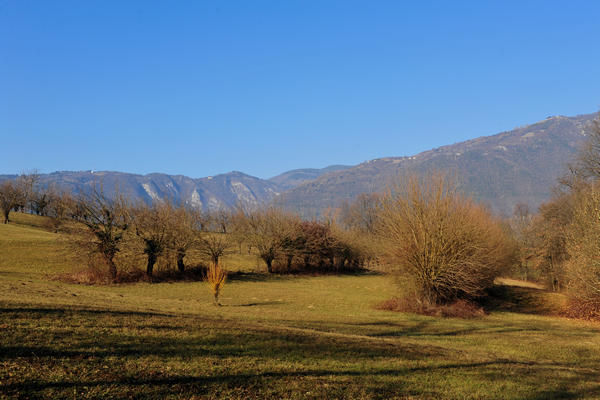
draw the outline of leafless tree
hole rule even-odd
[[[31,194],[30,199],[31,211],[36,214],[43,216],[47,216],[52,203],[55,201],[58,196],[56,192],[53,187],[49,186],[50,187],[38,187],[33,190]]]
[[[347,228],[356,229],[362,232],[371,234],[375,233],[378,214],[378,210],[381,200],[381,196],[376,193],[364,193],[357,196],[353,202],[349,204],[345,204],[342,210],[342,222]]]
[[[20,185],[18,181],[4,181],[0,186],[0,207],[2,210],[4,218],[4,224],[10,223],[9,216],[10,212],[14,209],[21,207],[26,201],[26,193],[23,189],[22,185]]]
[[[124,234],[129,225],[128,208],[126,202],[122,196],[118,195],[113,199],[107,198],[102,191],[102,189],[95,188],[90,195],[85,195],[82,194],[76,202],[76,212],[74,212],[74,217],[86,226],[92,234],[93,238],[93,243],[96,250],[103,258],[108,266],[111,277],[114,281],[117,276],[117,268],[114,260],[115,256],[120,250],[120,245],[124,237]]]
[[[171,227],[173,214],[173,209],[169,202],[158,202],[150,206],[143,204],[139,204],[131,210],[132,221],[136,235],[144,242],[144,252],[147,257],[146,275],[152,276],[154,267],[159,258],[163,253],[172,239],[171,235],[172,231]]]
[[[283,250],[286,244],[294,234],[294,225],[297,221],[294,217],[274,208],[269,208],[248,213],[245,220],[243,230],[245,236],[249,244],[258,250],[258,253],[265,263],[267,267],[267,271],[271,274],[273,261]]]
[[[220,258],[229,253],[233,245],[230,235],[219,233],[199,233],[197,237],[198,249],[201,255],[209,259],[214,265],[219,265]]]
[[[177,260],[177,266],[180,272],[184,272],[185,268],[185,258],[188,250],[196,244],[198,235],[201,231],[202,221],[202,217],[201,213],[194,210],[186,209],[183,205],[173,209],[170,224],[171,226],[169,246],[175,251]]]

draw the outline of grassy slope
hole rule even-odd
[[[209,291],[202,283],[172,283],[107,286],[70,285],[48,279],[49,275],[77,268],[77,262],[69,257],[67,237],[40,230],[38,218],[16,215],[17,225],[0,226],[0,397],[89,398],[105,397],[312,398],[499,398],[530,399],[600,397],[600,325],[517,312],[499,311],[479,320],[443,319],[373,310],[372,305],[395,294],[393,286],[385,276],[270,277],[262,275],[243,276],[229,282],[223,293],[223,308],[212,307]],[[506,308],[515,311],[535,311],[530,307],[519,307],[521,301],[545,294],[532,288],[505,289],[517,300]],[[252,269],[257,265],[252,257],[248,258]]]

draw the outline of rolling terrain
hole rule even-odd
[[[473,319],[441,318],[378,310],[373,306],[397,294],[392,277],[376,273],[330,276],[281,276],[264,274],[264,267],[256,268],[254,256],[238,259],[233,270],[231,258],[225,261],[230,271],[243,270],[245,274],[232,274],[222,293],[222,307],[214,307],[206,283],[197,281],[103,285],[70,284],[55,279],[57,275],[79,270],[83,266],[71,250],[72,236],[43,230],[44,218],[15,213],[14,222],[0,227],[0,398],[144,398],[313,399],[336,398],[369,399],[519,399],[598,398],[600,392],[598,369],[599,324],[555,317],[538,304],[560,304],[562,296],[535,287],[499,286],[503,295],[485,317]]]

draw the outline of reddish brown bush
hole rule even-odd
[[[582,319],[594,321],[600,321],[600,311],[598,308],[597,304],[588,302],[583,299],[574,297],[569,299],[565,308],[561,315],[570,318]]]

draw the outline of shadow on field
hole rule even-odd
[[[260,282],[279,281],[292,278],[291,277],[277,274],[272,274],[256,272],[247,272],[237,271],[239,272],[227,273],[227,280],[231,282]]]
[[[600,395],[600,377],[593,365],[598,361],[589,357],[582,363],[537,362],[498,358],[488,354],[477,356],[464,351],[423,342],[379,339],[382,333],[372,332],[372,336],[348,335],[280,327],[256,326],[215,318],[142,312],[106,311],[85,309],[29,308],[0,304],[0,324],[2,331],[0,346],[0,365],[15,367],[20,373],[0,381],[0,393],[25,398],[65,398],[80,390],[95,398],[161,398],[180,394],[185,397],[197,395],[215,398],[306,397],[305,393],[321,390],[321,399],[336,390],[334,397],[345,398],[361,397],[366,398],[412,397],[449,398],[444,384],[437,386],[429,383],[455,379],[461,380],[463,394],[467,394],[484,381],[497,388],[509,386],[516,380],[532,394],[521,398],[534,400],[556,398],[566,399]],[[457,335],[471,330],[466,329],[441,332],[428,321],[417,321],[411,326],[376,321],[356,325],[368,330],[369,325],[408,332],[405,336],[433,335]],[[526,329],[520,326],[503,327],[479,325],[479,333],[498,333],[505,329]]]
[[[180,357],[186,358],[207,356],[230,357],[268,356],[273,359],[286,360],[290,358],[303,359],[362,359],[399,357],[416,360],[438,355],[447,351],[434,346],[418,346],[385,343],[380,341],[364,342],[354,337],[335,337],[321,336],[318,331],[307,332],[271,327],[250,327],[230,321],[203,317],[133,312],[69,309],[1,307],[0,312],[0,321],[32,321],[45,327],[44,336],[39,337],[35,329],[14,328],[6,331],[7,338],[0,345],[0,360],[16,359],[21,357],[74,358],[80,359],[113,357],[139,358],[151,356]],[[20,335],[34,335],[37,339],[29,341],[19,340]],[[14,341],[10,341],[10,333],[19,333]],[[219,335],[210,333],[218,329]]]
[[[297,271],[286,273],[247,272],[241,271],[227,273],[227,279],[232,282],[261,282],[278,281],[302,278],[308,278],[322,276],[374,276],[383,275],[380,272],[362,269],[326,272],[308,269],[310,270]]]
[[[488,290],[488,296],[481,302],[486,311],[503,311],[528,314],[549,315],[557,314],[560,310],[559,306],[550,297],[551,293],[543,289],[505,285],[495,285]]]
[[[452,325],[440,324],[438,320],[433,319],[420,321],[413,324],[403,323],[379,322],[348,324],[362,327],[368,329],[371,327],[381,327],[385,329],[370,333],[366,333],[366,336],[377,338],[416,337],[449,337],[474,334],[492,334],[515,333],[520,333],[540,331],[540,327],[535,327],[528,324],[513,324],[509,326],[488,323],[484,324],[471,324],[467,327],[462,326],[458,329],[454,329]]]
[[[236,305],[231,306],[234,307],[248,307],[259,306],[274,305],[278,305],[287,304],[287,302],[279,301],[264,301],[260,302],[254,302]]]
[[[241,389],[248,395],[247,388],[259,388],[266,385],[272,390],[274,386],[286,381],[291,382],[303,392],[314,386],[316,377],[320,383],[327,379],[329,389],[336,386],[342,387],[348,385],[347,379],[359,380],[371,395],[384,398],[401,394],[422,394],[433,395],[437,398],[449,398],[443,387],[412,388],[405,383],[401,383],[402,377],[432,373],[449,374],[462,373],[472,375],[476,371],[497,382],[506,382],[507,378],[501,369],[508,368],[518,373],[526,373],[528,369],[534,367],[538,369],[550,371],[560,366],[548,364],[521,363],[501,360],[493,362],[447,364],[438,366],[392,369],[364,370],[339,370],[317,369],[281,371],[266,371],[262,372],[213,375],[182,375],[147,378],[133,377],[99,380],[40,382],[29,382],[0,385],[6,393],[37,393],[50,389],[62,389],[71,394],[75,390],[99,388],[106,393],[109,389],[116,390],[124,389],[138,391],[145,396],[166,396],[178,391],[190,395],[206,395],[216,390],[221,391],[228,388]],[[526,400],[565,399],[594,398],[600,394],[600,385],[585,389],[576,389],[580,379],[587,380],[596,380],[596,374],[590,372],[578,376],[561,379],[557,387],[544,389],[520,398]],[[373,384],[373,379],[379,379],[383,377],[391,377],[392,381],[385,381]],[[521,382],[525,384],[528,379],[524,377]],[[502,398],[514,398],[507,395]],[[465,387],[465,393],[470,388]],[[370,379],[371,385],[367,384]]]

